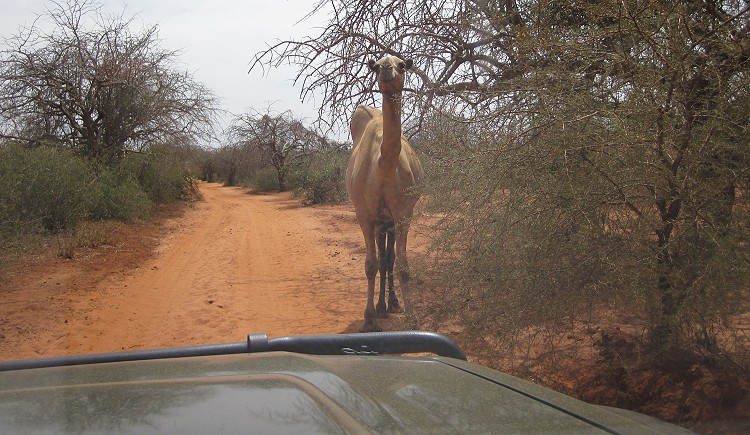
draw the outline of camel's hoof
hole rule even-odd
[[[376,307],[376,314],[378,318],[387,318],[388,316],[388,310],[387,310],[385,305],[380,306]]]
[[[391,303],[388,308],[388,312],[393,313],[398,313],[402,312],[402,310],[401,306],[397,303]]]
[[[361,330],[360,331],[361,333],[372,332],[382,332],[382,328],[374,321],[375,320],[371,321],[366,320]]]

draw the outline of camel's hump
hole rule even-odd
[[[357,116],[356,113],[358,111],[366,113],[371,118],[379,117],[383,115],[382,114],[381,110],[370,106],[365,106],[359,105],[355,111],[355,116]]]
[[[382,113],[379,109],[369,106],[358,106],[352,116],[350,127],[353,143],[356,144],[364,131],[365,128],[372,119],[382,117]]]

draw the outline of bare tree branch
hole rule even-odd
[[[142,150],[151,143],[189,136],[206,137],[211,134],[216,111],[214,95],[189,75],[172,69],[175,53],[158,48],[157,27],[147,28],[138,33],[131,32],[131,21],[119,16],[103,16],[98,3],[84,0],[69,0],[65,2],[54,2],[44,17],[56,24],[53,30],[46,32],[34,25],[4,42],[7,48],[0,53],[0,113],[5,121],[1,124],[3,129],[22,127],[24,131],[5,131],[4,134],[33,139],[45,136],[58,136],[86,155],[102,161],[120,158],[126,150]]]

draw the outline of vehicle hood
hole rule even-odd
[[[421,357],[319,356],[276,352],[264,354],[243,354],[109,363],[0,372],[0,428],[9,433],[261,433],[563,433],[663,433],[665,426],[654,419],[651,426],[490,369],[450,358]]]

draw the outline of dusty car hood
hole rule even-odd
[[[7,433],[92,433],[107,432],[130,433],[340,433],[363,432],[400,433],[474,433],[479,432],[520,433],[578,433],[601,432],[648,433],[650,428],[630,419],[489,369],[450,358],[425,358],[354,356],[317,356],[276,352],[272,353],[192,357],[166,360],[123,362],[0,372],[0,428]]]
[[[276,352],[264,354],[224,355],[147,361],[123,362],[0,372],[0,428],[9,433],[87,433],[108,432],[131,433],[349,433],[353,432],[422,433],[517,432],[550,433],[625,432],[647,433],[650,428],[635,421],[501,373],[451,358],[423,358],[356,356],[317,356]]]

